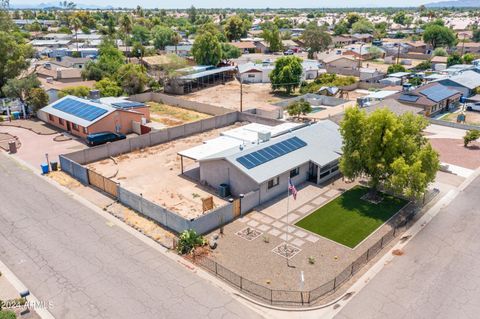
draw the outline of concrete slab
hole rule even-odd
[[[278,236],[283,233],[279,230],[274,228],[270,230],[269,229],[268,234],[275,236]]]
[[[305,241],[302,240],[298,238],[297,238],[293,240],[292,239],[291,244],[292,244],[298,247],[301,247],[304,243],[305,245]]]
[[[318,241],[319,239],[319,237],[315,236],[310,234],[310,235],[305,238],[308,241],[314,243]]]
[[[257,229],[263,232],[264,232],[268,231],[271,227],[267,225],[261,224],[263,225],[258,226]]]

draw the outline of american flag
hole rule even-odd
[[[296,200],[297,195],[297,191],[290,178],[289,177],[288,188],[289,192],[293,195],[294,200]]]

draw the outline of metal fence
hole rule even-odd
[[[394,220],[395,226],[334,278],[320,286],[309,291],[300,291],[278,290],[269,288],[251,281],[241,276],[219,264],[213,260],[205,256],[194,256],[194,262],[203,268],[213,273],[238,289],[264,302],[274,305],[296,305],[312,305],[321,299],[337,291],[340,287],[357,273],[397,236],[402,233],[413,224],[415,215],[421,207],[425,205],[433,199],[439,193],[438,189],[435,189],[428,194],[420,205],[411,203],[406,206],[396,215],[399,217]]]

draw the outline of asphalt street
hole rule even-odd
[[[431,221],[406,247],[402,256],[397,257],[369,282],[367,286],[356,295],[335,318],[340,319],[364,319],[429,318],[454,318],[459,319],[480,317],[480,207],[479,203],[480,193],[480,178],[477,178]]]
[[[258,318],[257,314],[225,292],[120,228],[108,223],[106,219],[4,155],[0,153],[0,258],[41,301],[50,302],[54,305],[49,311],[57,318],[247,318]]]

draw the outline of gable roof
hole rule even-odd
[[[352,61],[357,62],[356,59],[350,56],[346,55],[334,55],[324,58],[323,62],[326,63],[330,63],[339,60],[344,59]]]

